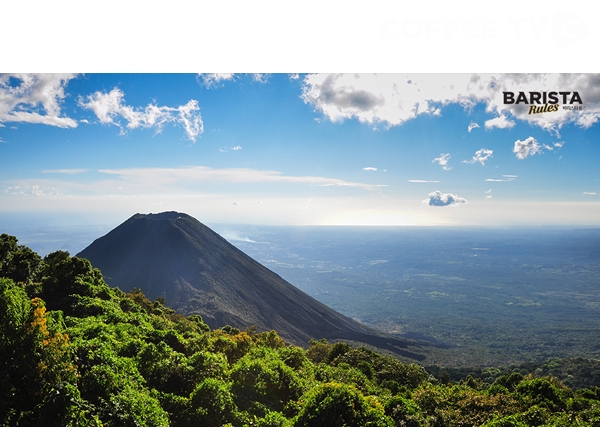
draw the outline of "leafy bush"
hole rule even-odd
[[[353,386],[337,383],[327,383],[319,385],[302,396],[301,401],[302,409],[294,421],[293,426],[298,427],[318,427],[322,426],[335,427],[392,427],[392,421],[386,416],[382,405],[375,399],[366,397]]]

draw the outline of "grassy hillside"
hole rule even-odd
[[[211,330],[198,315],[183,316],[166,307],[160,299],[151,302],[138,289],[127,293],[108,286],[89,262],[59,251],[42,258],[4,233],[0,239],[0,425],[9,426],[382,426],[581,426],[600,425],[600,388],[593,386],[576,391],[555,378],[515,372],[494,372],[488,380],[471,376],[452,382],[447,374],[437,379],[422,367],[341,342],[312,341],[308,349],[287,345],[275,331],[258,333],[250,329],[243,331],[230,327]]]

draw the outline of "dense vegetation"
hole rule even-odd
[[[107,286],[99,270],[93,268],[89,262],[59,251],[42,258],[6,234],[0,236],[0,426],[325,426],[433,426],[600,426],[600,388],[593,386],[575,391],[555,378],[515,372],[493,375],[493,383],[471,376],[454,383],[432,377],[423,367],[340,342],[312,341],[308,349],[286,345],[276,332],[241,331],[229,326],[211,331],[198,315],[185,317],[166,307],[162,300],[150,301],[138,290],[128,293]]]

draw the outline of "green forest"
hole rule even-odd
[[[574,363],[554,359],[542,365],[510,369],[490,367],[469,373],[422,366],[342,342],[311,341],[306,348],[288,345],[273,331],[240,330],[227,326],[212,331],[199,315],[183,316],[166,307],[164,299],[150,300],[138,289],[128,293],[106,285],[101,272],[86,261],[59,250],[41,258],[11,235],[0,235],[0,426],[322,426],[425,427],[458,426],[512,427],[529,426],[600,426],[600,388],[594,382],[575,381],[574,377],[589,378],[594,376],[585,360]],[[575,366],[584,371],[566,373]]]

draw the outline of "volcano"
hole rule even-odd
[[[287,342],[306,347],[310,339],[346,340],[368,345],[420,361],[425,357],[406,349],[425,344],[378,332],[335,311],[300,290],[235,247],[209,228],[185,213],[165,212],[157,214],[136,214],[104,236],[99,238],[76,256],[88,260],[103,273],[106,282],[127,292],[138,287],[149,299],[164,298],[167,305],[183,315],[199,314],[212,329],[229,325],[241,329],[255,326],[258,331],[275,330]]]

